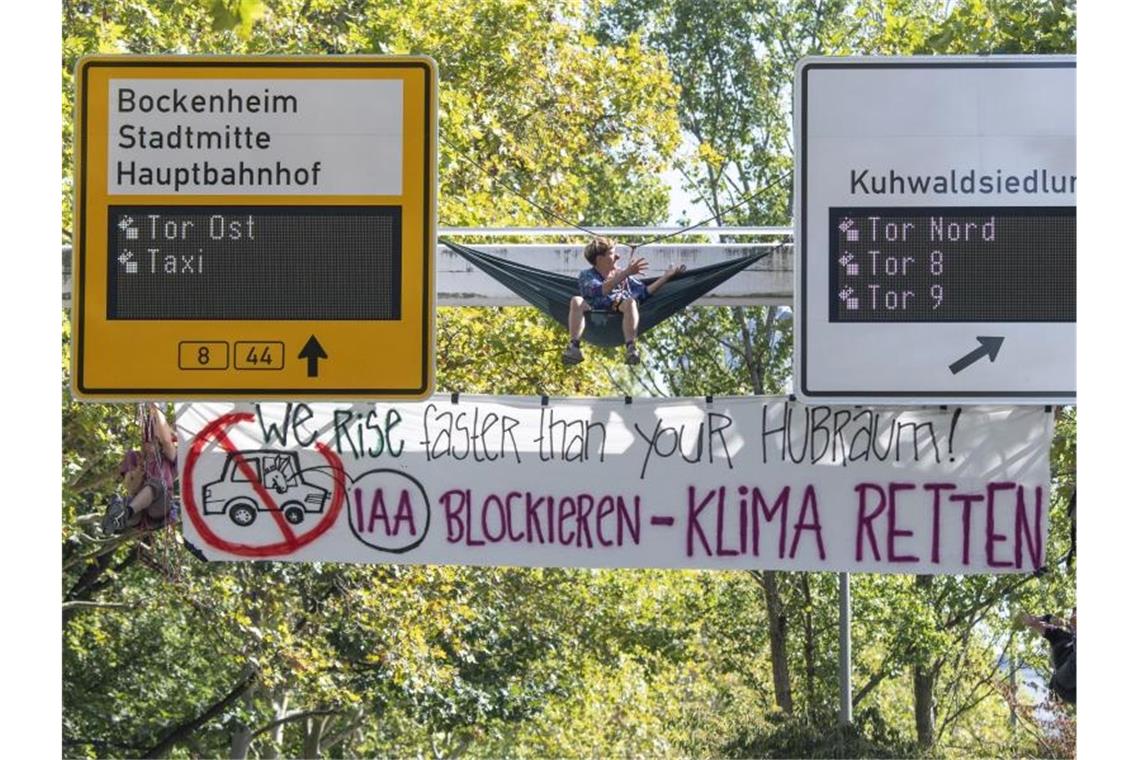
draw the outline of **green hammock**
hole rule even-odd
[[[576,277],[554,273],[520,264],[445,240],[441,242],[449,248],[565,327],[567,323],[570,298],[580,294]],[[643,334],[758,260],[769,254],[764,252],[681,272],[639,305],[639,334]],[[619,346],[624,343],[621,314],[613,312],[588,311],[586,315],[586,329],[582,339],[595,345],[606,347]],[[640,278],[647,285],[658,278]]]

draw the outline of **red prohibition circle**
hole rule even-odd
[[[225,415],[210,423],[194,438],[187,456],[182,483],[182,500],[190,519],[202,540],[212,547],[238,556],[261,558],[290,554],[316,540],[334,525],[345,502],[345,474],[342,462],[331,449],[319,442],[315,446],[332,468],[334,473],[334,488],[329,508],[323,518],[311,529],[301,534],[295,534],[264,486],[253,474],[252,468],[240,457],[236,459],[263,503],[270,507],[269,512],[282,532],[283,540],[272,544],[256,545],[229,541],[217,535],[207,524],[197,505],[193,480],[194,467],[207,443],[213,439],[230,454],[238,451],[227,435],[228,429],[241,422],[253,422],[253,414],[236,412]]]

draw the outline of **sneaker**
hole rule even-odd
[[[104,534],[109,536],[117,534],[122,532],[126,529],[128,516],[126,503],[122,497],[117,495],[112,498],[102,522],[101,527]]]
[[[635,345],[627,345],[626,352],[625,361],[627,365],[636,365],[640,363],[641,359],[640,355]]]
[[[572,344],[569,344],[562,354],[562,362],[565,367],[573,366],[582,362],[584,358],[580,347]]]

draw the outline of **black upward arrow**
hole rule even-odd
[[[316,377],[318,374],[318,360],[329,358],[314,334],[311,336],[299,353],[297,358],[307,359],[307,373],[308,377]]]
[[[953,375],[965,369],[988,354],[991,364],[995,359],[1005,337],[983,336],[977,336],[977,340],[981,345],[948,366]]]

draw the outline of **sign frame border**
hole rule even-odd
[[[796,273],[794,277],[794,321],[793,383],[796,396],[821,403],[838,403],[871,400],[878,404],[947,403],[965,402],[1030,404],[1041,403],[1072,404],[1076,402],[1076,391],[959,391],[861,390],[811,390],[808,384],[806,320],[803,315],[807,309],[807,269],[806,240],[808,195],[806,191],[808,158],[807,144],[808,72],[815,69],[1033,68],[1076,68],[1076,55],[1028,55],[990,56],[965,55],[961,56],[806,56],[797,61],[793,84],[795,163],[793,208],[795,217],[794,230]]]
[[[394,56],[350,55],[333,57],[306,55],[293,56],[163,55],[148,56],[92,54],[79,58],[74,71],[76,91],[73,130],[73,241],[72,252],[73,294],[71,309],[71,389],[73,397],[82,401],[127,401],[145,399],[198,400],[245,399],[305,399],[318,400],[359,399],[423,400],[433,393],[435,382],[435,221],[438,199],[438,70],[434,59],[425,55]],[[87,138],[88,74],[93,67],[151,67],[192,68],[223,66],[247,68],[416,68],[424,70],[424,152],[423,261],[422,293],[424,305],[420,331],[422,349],[418,388],[386,388],[367,387],[246,389],[242,388],[121,387],[107,388],[88,386],[84,378],[87,229],[86,220],[88,142]]]

